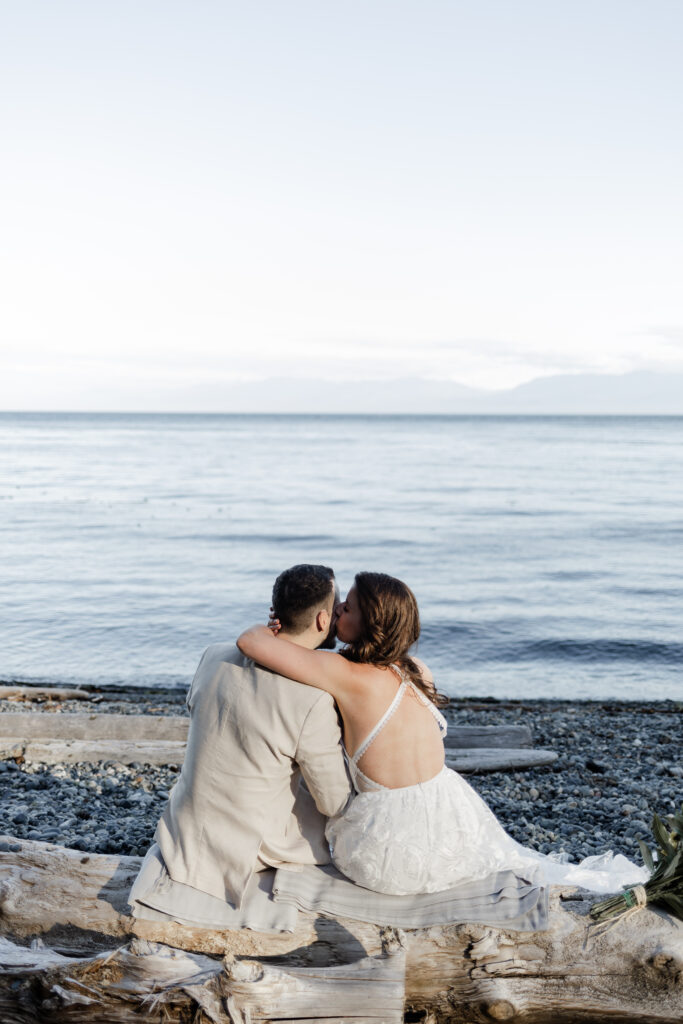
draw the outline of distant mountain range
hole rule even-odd
[[[171,407],[178,410],[217,412],[325,413],[498,414],[542,415],[580,414],[585,415],[683,415],[683,374],[633,372],[623,375],[589,374],[561,375],[538,378],[509,390],[491,391],[473,389],[457,383],[417,379],[339,381],[274,378],[258,381],[221,384],[184,389],[172,397]]]

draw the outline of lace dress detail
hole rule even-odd
[[[352,756],[345,752],[356,794],[344,812],[328,821],[326,833],[334,863],[340,871],[363,887],[383,893],[410,894],[441,891],[469,880],[477,880],[502,870],[511,870],[532,884],[568,884],[582,886],[595,892],[610,892],[647,880],[648,872],[621,855],[610,852],[573,864],[525,848],[506,833],[486,803],[460,775],[445,767],[429,781],[402,788],[386,788],[363,774],[357,763],[395,712],[409,685],[437,720],[442,736],[447,732],[444,716],[404,675],[393,702]]]

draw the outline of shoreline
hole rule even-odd
[[[619,696],[606,697],[572,698],[525,696],[515,698],[474,695],[462,695],[449,698],[451,708],[461,706],[483,710],[490,708],[511,709],[525,706],[561,709],[565,706],[584,706],[620,710],[651,708],[683,713],[683,699],[667,698],[631,698]],[[124,683],[77,683],[15,679],[11,680],[0,678],[0,687],[28,688],[32,690],[69,689],[92,695],[93,699],[117,699],[137,703],[162,698],[172,704],[184,705],[185,696],[190,685],[191,678],[185,684],[174,686],[161,684],[136,686]],[[0,697],[0,707],[4,709],[7,700]]]
[[[683,769],[680,764],[681,703],[669,700],[639,702],[457,698],[446,711],[449,723],[464,725],[529,725],[535,746],[558,751],[559,761],[544,767],[467,776],[467,780],[485,800],[514,839],[543,852],[565,852],[573,861],[611,849],[639,862],[638,838],[652,846],[650,827],[654,811],[664,816],[683,804]],[[142,856],[147,850],[171,788],[180,773],[178,767],[115,763],[44,764],[0,760],[0,795],[4,809],[0,831],[19,839],[37,839],[91,852]],[[28,702],[0,699],[0,711],[20,715],[26,711],[60,714],[86,711],[90,714],[185,714],[185,689],[119,688],[91,686],[92,700]]]

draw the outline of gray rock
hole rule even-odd
[[[643,821],[638,820],[634,820],[631,822],[630,829],[635,833],[639,833],[643,835],[649,834],[650,830],[649,826]]]

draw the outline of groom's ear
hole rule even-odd
[[[331,617],[329,613],[326,609],[321,609],[316,616],[316,628],[318,632],[327,632],[329,628]]]

